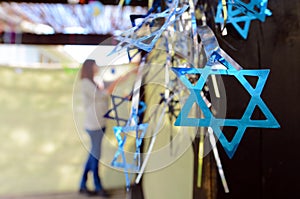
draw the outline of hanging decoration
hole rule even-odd
[[[279,125],[275,118],[261,98],[261,94],[269,73],[269,69],[259,70],[244,70],[217,45],[215,38],[215,42],[211,42],[211,37],[214,37],[212,31],[207,27],[200,27],[199,32],[208,58],[208,62],[204,68],[171,68],[190,91],[190,95],[186,101],[175,123],[178,126],[198,126],[211,127],[229,157],[232,158],[238,146],[247,127],[266,128],[278,128]],[[209,75],[227,75],[234,76],[243,86],[251,96],[251,99],[241,119],[219,119],[214,117],[200,94]],[[229,142],[220,129],[225,126],[233,126],[239,128],[231,141]],[[188,115],[194,103],[196,103],[200,108],[204,115],[204,119],[198,118],[189,118]],[[266,118],[265,120],[252,120],[251,117],[256,107],[258,107],[264,114]],[[198,82],[193,86],[186,76],[188,74],[196,74],[200,75]],[[245,77],[246,76],[251,76],[258,77],[258,81],[255,87],[252,87]],[[209,42],[207,46],[205,41]]]
[[[157,41],[161,36],[164,31],[171,25],[176,22],[177,19],[187,10],[188,6],[188,5],[183,6],[182,8],[178,8],[178,0],[175,0],[173,9],[172,7],[160,13],[150,14],[146,17],[144,19],[142,22],[130,29],[124,32],[119,36],[115,38],[120,41],[118,44],[112,51],[109,55],[111,55],[120,51],[125,48],[125,49],[131,46],[134,46],[139,49],[149,52],[152,50]],[[139,37],[135,33],[142,28],[144,24],[149,23],[155,19],[157,19],[158,18],[165,18],[165,21],[161,28],[145,36]]]
[[[220,23],[224,28],[226,24],[232,24],[233,26],[244,39],[246,39],[247,38],[251,22],[253,20],[257,19],[264,23],[266,16],[271,16],[272,12],[268,9],[267,8],[268,0],[250,0],[250,2],[249,3],[245,3],[241,0],[229,0],[225,3],[224,0],[219,0],[219,1],[215,18],[215,23]]]
[[[140,148],[142,143],[142,139],[143,139],[146,133],[148,126],[147,122],[146,124],[138,124],[131,126],[127,125],[122,127],[123,126],[116,126],[113,128],[115,136],[118,142],[118,149],[113,158],[111,165],[114,167],[123,169],[124,171],[126,183],[126,189],[129,190],[131,180],[130,173],[135,173],[139,171],[140,169]],[[127,137],[129,132],[135,132],[136,144],[136,151],[135,151],[133,159],[131,163],[128,163],[127,158],[126,160],[124,145],[125,147]],[[131,115],[130,121],[131,120],[135,120],[136,124],[138,121],[138,116],[136,115]],[[118,161],[118,159],[121,155],[121,161]]]
[[[160,126],[167,112],[172,123],[175,119],[175,126],[187,126],[205,129],[201,135],[199,146],[199,162],[197,187],[201,186],[202,161],[204,152],[204,136],[208,136],[209,140],[225,192],[230,192],[216,145],[218,139],[229,158],[233,157],[240,143],[247,128],[279,128],[279,124],[261,97],[263,89],[270,71],[266,69],[247,70],[243,68],[220,47],[214,33],[206,24],[205,9],[195,9],[199,2],[190,0],[182,2],[178,0],[167,1],[168,8],[162,11],[161,0],[154,0],[152,5],[145,15],[131,15],[130,19],[133,27],[115,38],[120,41],[110,53],[110,55],[127,49],[129,60],[141,51],[148,53],[142,60],[138,68],[138,72],[133,91],[128,95],[132,98],[129,118],[121,118],[118,113],[117,108],[125,102],[129,102],[129,97],[112,96],[112,102],[113,108],[106,113],[105,117],[116,120],[117,124],[113,129],[118,143],[118,148],[111,163],[112,166],[124,170],[127,190],[129,190],[132,175],[130,173],[138,173],[135,183],[139,183],[144,172],[155,143]],[[161,95],[159,105],[163,104],[163,109],[154,130],[148,149],[142,161],[140,155],[142,142],[149,126],[150,121],[140,121],[140,117],[147,109],[146,103],[140,100],[140,89],[147,56],[154,48],[157,43],[162,46],[166,54],[166,58],[163,68],[165,72],[164,84],[165,90]],[[251,97],[243,116],[239,119],[221,119],[217,117],[209,95],[210,90],[206,86],[209,77],[212,77],[215,95],[221,98],[216,80],[215,75],[229,76],[238,80]],[[250,0],[249,4],[241,0],[219,0],[215,21],[221,24],[223,29],[228,24],[232,24],[243,38],[247,38],[251,21],[257,19],[263,22],[267,16],[273,14],[267,8],[268,0]],[[177,79],[171,80],[169,72],[171,69],[189,93],[178,115],[175,113],[180,100],[175,100],[175,95],[180,95],[182,88],[178,88],[180,84]],[[135,149],[132,160],[126,157],[125,147],[127,138],[135,131]],[[228,140],[221,128],[230,126],[238,128],[232,140]],[[203,117],[188,117],[195,103],[198,106]],[[260,109],[266,119],[258,120],[252,119],[254,109]],[[182,45],[177,43],[188,42],[181,36],[174,36],[177,31],[192,40],[192,45]],[[254,87],[247,81],[246,76],[258,77],[257,83]],[[178,52],[189,58],[180,58],[175,51],[181,48],[187,52]],[[165,20],[159,27],[155,27],[155,20],[161,18]],[[196,11],[201,16],[202,26],[197,25]],[[207,62],[202,64],[204,56],[200,49],[203,49]],[[170,146],[172,148],[173,133],[171,131]],[[182,64],[184,59],[191,64]],[[141,23],[136,23],[136,19],[142,19]],[[134,54],[129,52],[134,49]],[[124,0],[119,2],[124,4]],[[162,38],[161,42],[157,42]]]
[[[118,107],[123,105],[125,102],[129,102],[131,97],[131,96],[126,97],[122,97],[114,95],[111,95],[112,104],[112,108],[107,111],[104,115],[103,117],[108,118],[106,119],[111,119],[115,121],[116,121],[118,127],[119,125],[120,127],[121,123],[122,121],[124,126],[127,123],[128,119],[126,118],[120,117],[119,114]],[[145,102],[141,101],[139,103],[139,108],[137,114],[137,116],[139,116],[143,113],[144,113],[146,109],[146,105]]]
[[[114,133],[118,143],[118,149],[111,163],[112,167],[120,168],[124,170],[125,177],[126,181],[126,187],[129,191],[131,179],[130,173],[134,173],[139,172],[141,159],[140,158],[140,148],[144,137],[148,127],[148,123],[143,123],[139,120],[139,116],[145,111],[146,107],[144,102],[141,103],[141,109],[139,109],[140,99],[140,91],[142,80],[143,73],[145,62],[145,58],[144,56],[139,67],[137,76],[132,94],[132,99],[130,116],[125,126],[117,126],[113,127]],[[125,143],[126,145],[126,140],[130,132],[135,132],[135,150],[133,160],[130,164],[127,160],[124,149]],[[118,161],[119,156],[121,159],[121,161]]]

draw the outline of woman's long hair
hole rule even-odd
[[[94,61],[96,60],[88,59],[86,60],[85,60],[82,66],[81,71],[81,79],[87,78],[88,79],[92,82],[95,83],[94,80],[94,76],[93,67],[96,62]]]

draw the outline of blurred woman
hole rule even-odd
[[[90,137],[91,142],[91,146],[88,158],[85,165],[80,185],[79,193],[83,194],[92,195],[97,195],[106,197],[108,196],[107,192],[103,189],[99,175],[98,171],[99,167],[99,162],[101,154],[101,144],[102,140],[105,130],[106,120],[102,117],[108,110],[108,95],[112,92],[114,84],[112,84],[109,88],[105,89],[102,85],[102,87],[98,86],[94,80],[95,75],[99,72],[99,68],[96,64],[95,60],[87,59],[83,64],[81,71],[81,83],[82,87],[83,99],[85,111],[85,117],[84,126],[86,131]],[[93,176],[95,190],[92,191],[87,188],[88,173],[91,172]]]

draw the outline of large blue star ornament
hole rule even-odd
[[[279,128],[280,126],[260,96],[267,79],[270,70],[238,70],[233,67],[225,67],[228,69],[215,69],[208,64],[203,69],[195,68],[171,68],[190,91],[190,95],[181,110],[175,122],[175,126],[198,126],[211,127],[216,135],[219,139],[229,158],[232,158],[242,138],[247,127],[264,128]],[[202,97],[201,92],[207,80],[210,75],[229,75],[235,77],[243,86],[251,96],[251,99],[241,119],[221,119],[215,118]],[[224,126],[233,126],[238,128],[232,140],[230,141],[226,138],[220,128]],[[192,108],[195,103],[199,106],[205,118],[189,118],[189,114]],[[266,119],[262,120],[253,120],[251,117],[256,107],[260,109],[265,116]],[[194,85],[189,82],[187,75],[196,74],[200,75],[198,82]],[[245,77],[246,76],[251,76],[258,77],[258,81],[255,87],[252,87]],[[218,60],[225,63],[224,58],[219,55]]]

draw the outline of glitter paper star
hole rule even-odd
[[[168,97],[170,98],[166,98],[165,95],[165,93],[160,93],[161,99],[159,103],[160,105],[163,102],[168,104],[168,112],[167,112],[169,116],[170,121],[172,121],[172,118],[177,118],[177,113],[180,109],[179,108],[175,108],[176,106],[179,102],[179,100],[174,100],[173,95],[175,94],[171,91],[170,94],[172,95]]]
[[[248,4],[243,2],[239,0],[236,0],[232,1],[228,1],[227,4],[227,17],[226,24],[227,24],[231,23],[234,27],[245,40],[247,38],[250,26],[252,20],[258,19],[262,21],[265,21],[265,17],[272,15],[271,11],[267,9],[267,6],[268,0],[251,0]],[[221,1],[219,1],[219,3],[217,7],[217,11],[215,19],[215,22],[223,24],[224,23],[223,12],[223,6]]]
[[[129,123],[125,126],[116,126],[113,128],[115,136],[118,142],[118,149],[113,158],[111,165],[117,168],[121,168],[125,170],[124,171],[126,183],[127,190],[129,189],[131,180],[129,173],[134,172],[138,172],[140,169],[140,149],[142,142],[142,140],[144,137],[148,127],[148,123],[141,124],[137,124],[138,119],[138,115],[132,115],[130,119],[127,121],[135,120],[137,125],[131,126],[128,125]],[[133,161],[130,163],[127,162],[125,153],[124,148],[125,143],[129,132],[133,132],[134,130],[136,134],[136,150],[134,154]],[[120,156],[121,156],[121,161],[117,161]]]
[[[116,121],[117,122],[117,126],[121,126],[121,122],[123,122],[123,125],[125,125],[129,119],[120,117],[117,110],[119,106],[123,105],[124,102],[129,102],[130,100],[130,98],[128,97],[123,97],[112,95],[111,94],[112,104],[112,108],[107,111],[104,115],[103,117],[107,118],[108,119],[112,119]],[[138,116],[139,116],[145,111],[147,107],[145,103],[146,102],[140,101],[139,103]],[[116,101],[119,100],[118,102]]]
[[[226,59],[216,52],[212,54],[214,62],[216,60],[225,65],[227,69],[216,69],[207,64],[203,69],[193,68],[171,68],[190,91],[190,95],[183,106],[175,123],[175,126],[198,126],[211,127],[216,135],[219,139],[221,144],[230,158],[232,158],[242,138],[247,127],[266,128],[278,128],[279,124],[278,123],[260,96],[268,76],[270,70],[237,70],[228,63]],[[227,75],[234,76],[243,86],[251,96],[251,99],[241,119],[221,119],[215,118],[202,97],[200,93],[204,86],[207,79],[211,75]],[[232,140],[228,142],[228,140],[220,129],[223,126],[234,126],[238,128]],[[204,118],[189,118],[188,115],[191,110],[194,103],[198,105],[204,114]],[[251,117],[256,107],[260,109],[267,119],[264,120],[252,120]],[[186,75],[199,73],[200,77],[198,81],[195,85],[191,84]],[[251,76],[258,77],[258,81],[255,87],[252,87],[250,83],[246,80],[245,76]]]
[[[112,104],[112,109],[108,110],[108,111],[103,117],[110,119],[112,119],[116,121],[117,122],[117,126],[121,126],[120,122],[123,122],[124,124],[125,125],[128,119],[119,117],[119,115],[117,109],[117,108],[125,102],[128,102],[129,100],[129,98],[127,97],[123,97],[112,95],[111,94]],[[121,100],[118,103],[116,102],[118,98],[118,100]],[[113,112],[114,114],[114,116],[110,116],[112,115]]]
[[[157,41],[165,30],[171,25],[176,22],[177,19],[186,11],[189,6],[187,5],[183,6],[182,8],[178,8],[178,0],[176,0],[174,4],[176,6],[172,9],[168,9],[160,13],[151,14],[146,17],[145,18],[139,25],[137,25],[126,31],[120,36],[119,35],[116,39],[121,41],[118,44],[109,54],[110,55],[117,52],[121,51],[122,49],[134,46],[139,49],[141,49],[147,52],[150,52],[153,48]],[[164,23],[161,28],[145,36],[139,37],[141,38],[136,38],[136,32],[145,24],[152,21],[158,18],[166,18],[165,22]]]
[[[254,18],[258,19],[263,22],[265,21],[266,16],[271,16],[272,14],[272,12],[268,9],[267,8],[268,0],[252,0],[248,3],[245,3],[241,0],[235,0],[233,4],[245,13],[249,15],[252,15]]]

